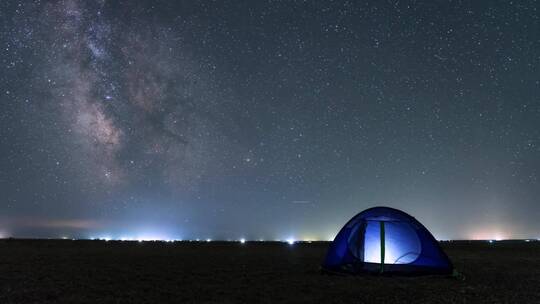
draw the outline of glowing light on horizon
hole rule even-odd
[[[240,241],[241,244],[243,244],[247,241],[243,238],[241,238]]]
[[[164,234],[148,232],[146,233],[139,234],[139,235],[136,239],[136,240],[149,241],[155,241],[153,242],[160,241],[165,241],[165,242],[172,239],[170,236]]]
[[[296,242],[295,239],[291,238],[287,239],[286,242],[290,245],[292,245]]]
[[[511,238],[509,233],[503,232],[502,233],[501,229],[493,227],[489,227],[491,228],[487,228],[480,230],[471,233],[469,238],[472,240],[492,240],[499,241]]]

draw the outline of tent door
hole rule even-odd
[[[385,264],[408,264],[414,262],[419,256],[422,250],[420,240],[415,230],[410,224],[405,222],[373,221],[367,221],[364,237],[364,262],[378,264],[380,264],[380,272],[385,271]]]

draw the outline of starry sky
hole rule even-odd
[[[415,216],[439,239],[540,238],[540,2],[534,1],[66,1],[0,1],[0,236],[61,237],[263,239],[331,239],[350,217],[368,207],[383,205],[399,208]]]

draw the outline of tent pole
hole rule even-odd
[[[381,260],[380,267],[380,273],[382,273],[384,272],[384,268],[385,248],[385,230],[384,221],[380,221],[380,241],[381,255],[380,262]]]

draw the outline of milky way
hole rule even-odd
[[[25,236],[90,236],[152,233],[171,237],[230,238],[329,238],[354,213],[375,205],[390,205],[414,214],[441,238],[540,237],[539,177],[540,163],[540,13],[536,1],[503,4],[442,2],[435,3],[275,2],[248,3],[91,1],[5,2],[1,3],[1,161],[0,184],[3,194],[0,233]]]
[[[197,186],[199,177],[204,175],[208,165],[212,160],[204,156],[225,142],[217,121],[212,121],[208,118],[222,106],[218,102],[221,96],[211,96],[204,85],[206,74],[189,55],[183,53],[182,45],[170,45],[171,33],[153,24],[133,25],[128,20],[120,21],[105,17],[104,3],[87,4],[76,2],[62,2],[44,8],[46,29],[53,28],[55,32],[43,35],[49,37],[50,52],[46,52],[47,62],[42,68],[44,73],[51,72],[48,79],[51,98],[58,101],[57,105],[71,133],[66,145],[75,144],[70,153],[78,164],[84,164],[86,183],[98,189],[141,182],[156,183],[166,183],[180,192],[188,192]]]

